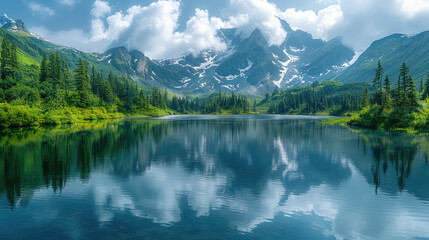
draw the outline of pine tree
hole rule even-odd
[[[392,92],[392,96],[394,100],[394,106],[396,107],[400,107],[402,106],[404,101],[402,88],[401,81],[401,75],[399,75],[398,78],[397,85],[396,83],[396,88]]]
[[[43,56],[40,67],[39,82],[42,83],[46,82],[48,77],[49,67],[48,68],[49,61],[48,63],[47,55],[45,54],[43,54]]]
[[[167,89],[165,89],[164,96],[164,101],[167,107],[168,105],[169,107],[168,100],[168,94]]]
[[[408,101],[406,93],[409,86],[409,70],[407,66],[403,63],[400,70],[400,79],[402,87],[401,89],[400,87],[400,93],[402,96],[404,104],[405,103],[409,102]]]
[[[390,109],[392,104],[391,93],[391,83],[387,75],[384,81],[384,94],[383,105],[383,109]]]
[[[369,98],[368,87],[367,89],[366,87],[365,92],[362,103],[361,106],[362,104],[362,108],[364,108],[368,106],[369,104]]]
[[[9,40],[5,37],[4,36],[1,46],[1,56],[2,60],[0,70],[1,79],[4,80],[6,80],[6,78],[9,74],[11,66],[10,63],[10,44],[11,44]]]
[[[89,107],[90,103],[90,95],[91,89],[88,70],[87,65],[88,64],[81,59],[79,59],[78,67],[75,71],[75,76],[76,90],[78,91],[80,102],[79,101],[79,106],[84,108]]]
[[[257,112],[257,103],[256,98],[253,103],[253,112]]]
[[[8,38],[4,37],[2,43],[1,48],[1,57],[2,59],[0,67],[0,76],[2,80],[6,80],[10,83],[16,84],[15,79],[16,81],[16,72],[17,72],[19,68],[17,54],[17,46],[16,44],[12,44]],[[7,85],[11,85],[12,84],[5,84]],[[10,87],[12,86],[7,86]]]
[[[375,93],[373,98],[374,104],[382,105],[383,94],[382,87],[382,83],[383,73],[384,71],[380,61],[378,61],[378,67],[377,67],[375,76],[373,80],[373,85],[377,90]]]
[[[279,94],[279,88],[276,86],[273,91],[272,96]]]
[[[107,104],[111,104],[114,103],[114,97],[112,89],[108,81],[104,81],[103,84],[103,99]]]
[[[409,84],[408,88],[407,89],[407,98],[409,102],[409,104],[408,102],[410,108],[409,110],[410,112],[414,112],[417,111],[420,105],[419,106],[418,100],[416,96],[417,92],[416,93],[415,83],[413,80],[412,76],[409,76],[408,84]]]
[[[11,63],[10,63],[12,67],[12,71],[11,75],[14,77],[16,77],[16,74],[19,70],[19,66],[17,54],[17,45],[14,43],[13,42],[11,49]]]
[[[424,99],[429,98],[429,71],[426,78],[425,85],[423,95],[423,100],[426,100]]]
[[[179,101],[177,97],[175,95],[172,100],[172,106],[171,106],[173,110],[178,110],[179,106]]]

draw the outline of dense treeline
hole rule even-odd
[[[364,108],[360,113],[358,118],[351,119],[348,123],[350,125],[376,129],[385,129],[389,130],[411,128],[418,130],[428,129],[429,118],[429,112],[426,107],[429,90],[429,74],[424,88],[423,80],[420,81],[420,93],[416,91],[415,83],[408,67],[403,63],[399,71],[399,76],[394,89],[388,75],[384,76],[383,68],[379,60],[373,82],[373,86],[377,89],[370,97],[367,92],[362,103]],[[419,96],[425,101],[419,102]]]
[[[249,99],[234,94],[230,96],[220,93],[204,98],[177,97],[168,92],[157,88],[150,89],[141,87],[128,77],[122,76],[116,76],[110,72],[107,76],[96,70],[81,58],[76,65],[76,69],[72,70],[66,60],[57,53],[43,54],[39,69],[34,71],[38,78],[32,79],[22,78],[18,56],[18,47],[5,36],[1,43],[0,66],[0,127],[72,123],[82,120],[104,119],[121,117],[125,114],[135,114],[157,116],[178,113],[245,113],[250,111]]]
[[[320,84],[316,82],[305,87],[300,87],[296,89],[284,90],[279,94],[276,89],[272,95],[267,94],[265,98],[259,105],[268,105],[267,113],[272,114],[307,114],[324,113],[334,115],[339,115],[354,111],[358,111],[361,107],[361,102],[362,96],[358,93],[349,93],[343,92],[336,94],[337,89],[336,88],[342,84],[334,81],[330,81]]]
[[[181,98],[174,96],[169,106],[172,109],[181,113],[192,112],[198,112],[206,114],[217,113],[221,113],[226,112],[234,114],[242,113],[246,113],[250,112],[250,101],[246,97],[242,96],[237,96],[233,91],[231,95],[222,94],[224,93],[220,92],[218,93],[214,93],[205,99],[195,98],[196,99]]]

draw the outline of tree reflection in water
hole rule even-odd
[[[381,184],[381,178],[387,174],[389,168],[393,168],[396,175],[398,191],[402,192],[406,186],[406,180],[410,177],[413,166],[413,162],[420,150],[423,155],[427,166],[428,152],[429,154],[427,144],[428,140],[426,136],[417,136],[406,134],[391,133],[387,132],[362,130],[359,134],[360,142],[357,144],[365,151],[366,147],[369,146],[372,152],[373,159],[373,163],[371,167],[371,172],[373,177],[373,181],[376,195]]]
[[[343,128],[323,126],[312,120],[274,120],[270,121],[242,119],[236,120],[224,119],[173,121],[130,119],[121,121],[91,123],[82,125],[8,130],[0,139],[0,175],[3,179],[0,183],[0,195],[6,195],[11,207],[15,206],[19,201],[24,191],[31,197],[31,192],[42,187],[51,188],[55,192],[61,192],[68,180],[77,178],[84,182],[88,182],[93,171],[100,170],[121,178],[127,178],[132,175],[142,175],[154,162],[177,163],[188,172],[197,172],[205,176],[213,176],[219,173],[219,168],[233,172],[226,191],[245,188],[251,189],[256,195],[264,191],[270,179],[279,180],[284,186],[286,193],[282,198],[287,199],[290,194],[303,194],[313,186],[327,183],[332,186],[338,185],[350,176],[350,169],[340,162],[345,158],[350,158],[364,176],[369,171],[377,193],[390,167],[396,171],[398,191],[403,191],[406,187],[406,182],[410,175],[416,155],[421,151],[427,161],[428,142],[426,137],[371,131],[362,131],[357,134]],[[365,159],[356,159],[356,145],[348,144],[358,137],[359,154],[366,154]],[[368,157],[368,146],[373,156]]]

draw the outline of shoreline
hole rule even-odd
[[[347,125],[348,121],[354,118],[355,117],[338,117],[334,118],[331,118],[326,120],[322,120],[320,123],[323,125],[333,125],[346,127],[350,129],[361,130],[365,130],[380,131],[394,133],[403,133],[415,135],[429,135],[429,132],[421,131],[419,131],[413,128],[401,128],[388,130],[386,129],[376,129],[360,127],[351,125]]]

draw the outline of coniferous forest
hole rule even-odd
[[[360,127],[391,130],[411,128],[420,131],[427,130],[429,112],[426,107],[429,94],[429,74],[425,81],[421,79],[419,83],[419,91],[416,90],[416,85],[405,62],[400,68],[398,80],[394,82],[385,74],[379,61],[372,84],[358,83],[346,84],[335,81],[315,82],[306,86],[295,87],[281,91],[276,88],[272,94],[267,93],[262,100],[251,100],[244,96],[234,93],[214,92],[204,97],[177,96],[166,90],[152,87],[142,87],[127,76],[117,75],[110,72],[106,75],[96,70],[94,66],[82,59],[73,64],[75,69],[69,67],[70,63],[58,52],[43,52],[39,67],[21,69],[18,45],[4,36],[1,44],[0,67],[0,113],[1,127],[70,124],[82,121],[118,118],[134,115],[159,116],[173,114],[235,114],[265,112],[269,114],[299,114],[344,115],[354,116],[346,124]]]
[[[362,110],[357,117],[352,118],[347,124],[354,126],[376,129],[384,129],[388,130],[403,129],[407,129],[413,131],[425,131],[429,130],[429,111],[428,107],[429,85],[429,73],[424,84],[421,78],[420,83],[419,91],[416,90],[416,84],[408,68],[404,62],[399,70],[399,75],[397,81],[392,83],[388,75],[384,76],[384,71],[380,60],[373,80],[373,87],[376,89],[370,97],[367,91],[365,95],[362,104]]]
[[[280,93],[275,90],[272,95],[268,94],[266,95],[265,99],[260,102],[260,105],[269,107],[267,111],[270,114],[312,114],[335,115],[346,115],[352,112],[359,111],[361,107],[361,93],[367,85],[365,84],[355,84],[349,85],[342,84],[336,81],[325,81],[320,84],[316,82],[310,85],[303,87],[297,87],[285,90]]]
[[[230,113],[237,114],[250,112],[250,100],[246,97],[235,94],[215,93],[203,98],[185,97],[176,96],[166,90],[156,88],[142,87],[126,76],[117,76],[111,73],[106,76],[81,59],[76,65],[76,69],[70,69],[69,64],[59,53],[44,53],[38,69],[32,69],[31,74],[22,74],[18,57],[18,47],[7,38],[3,38],[1,45],[0,116],[1,127],[69,124],[81,121],[118,118],[130,115],[136,115],[159,116],[171,114],[183,114],[196,113],[213,114]],[[21,77],[25,75],[34,77]]]

